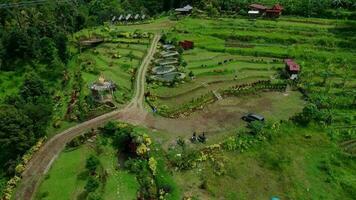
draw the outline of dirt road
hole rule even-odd
[[[15,199],[20,200],[29,200],[33,198],[36,190],[43,176],[48,170],[53,162],[64,148],[66,143],[70,141],[75,137],[80,135],[87,130],[101,126],[111,120],[119,120],[135,124],[143,124],[147,114],[144,110],[143,103],[144,96],[145,78],[148,67],[157,47],[161,35],[154,35],[151,46],[138,71],[137,74],[134,96],[130,103],[123,109],[114,111],[98,117],[80,124],[61,133],[52,138],[36,153],[28,164],[25,171],[22,176],[22,179],[17,190],[16,189]]]

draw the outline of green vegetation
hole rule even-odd
[[[238,199],[265,199],[275,195],[285,199],[351,199],[356,195],[355,168],[355,119],[356,11],[356,3],[352,0],[262,0],[257,2],[270,6],[279,3],[284,7],[283,16],[275,20],[264,19],[250,20],[245,17],[250,0],[205,0],[189,1],[167,0],[127,0],[121,1],[105,0],[100,1],[49,1],[42,5],[11,7],[0,11],[0,196],[14,189],[27,162],[46,138],[74,125],[123,106],[132,98],[136,71],[145,55],[153,33],[163,33],[163,40],[175,44],[183,40],[193,40],[195,48],[183,52],[179,58],[180,66],[179,71],[187,75],[184,80],[175,80],[170,84],[151,82],[147,84],[146,102],[160,115],[177,119],[213,116],[217,124],[228,121],[235,128],[212,133],[212,138],[205,144],[190,144],[187,139],[190,134],[182,126],[179,140],[171,133],[157,134],[128,125],[116,124],[107,125],[97,133],[91,132],[73,140],[55,162],[39,188],[36,199],[134,199],[138,197],[154,199],[209,199],[213,198]],[[94,101],[89,87],[101,75],[117,85],[111,104]],[[111,16],[129,13],[146,13],[155,17],[142,24],[110,25]],[[286,80],[283,62],[284,58],[292,58],[301,65],[302,71],[297,81]],[[240,115],[252,111],[266,116],[267,124],[252,123],[241,129]],[[174,17],[170,9],[182,6],[188,3],[195,7],[190,17]],[[138,145],[134,152],[127,152],[127,143]],[[95,40],[101,41],[94,45],[84,45]],[[0,4],[18,1],[0,0]]]
[[[89,199],[97,195],[104,199],[112,200],[118,198],[135,199],[138,186],[138,184],[134,176],[125,171],[118,168],[118,161],[116,156],[116,152],[107,139],[100,137],[93,143],[87,143],[81,146],[74,148],[67,148],[59,157],[55,162],[53,166],[49,171],[39,189],[36,199],[41,199],[46,200],[63,198],[64,199],[70,198],[72,199],[89,197]]]

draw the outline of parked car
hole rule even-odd
[[[265,120],[263,116],[251,113],[244,115],[241,119],[247,122],[259,121],[264,122],[264,120]]]

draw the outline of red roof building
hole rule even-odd
[[[185,40],[186,41],[183,41],[179,42],[179,45],[185,50],[193,49],[194,47],[194,42]]]
[[[290,74],[298,74],[300,71],[300,67],[297,63],[296,64],[294,60],[290,59],[285,59],[284,61],[286,69]]]
[[[261,15],[265,15],[266,17],[273,18],[277,18],[281,15],[284,8],[279,4],[275,4],[272,8],[269,8],[263,5],[259,4],[252,4],[248,7],[253,11],[259,11]]]
[[[281,15],[284,8],[279,4],[274,5],[271,9],[268,9],[264,12],[266,13],[266,17],[273,18],[277,18],[281,16],[279,15]]]

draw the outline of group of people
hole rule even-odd
[[[205,143],[207,139],[205,135],[205,133],[204,131],[201,135],[200,133],[197,137],[196,131],[195,133],[194,131],[193,135],[190,140],[191,140],[192,143],[201,142],[201,143]]]

